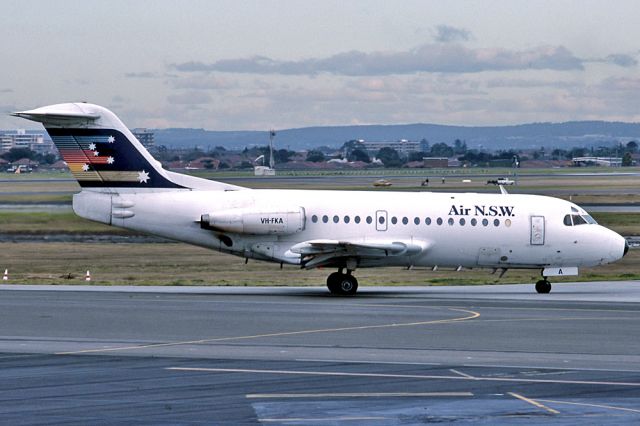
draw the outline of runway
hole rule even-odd
[[[136,287],[0,286],[0,419],[7,424],[41,424],[134,423],[167,424],[202,422],[212,424],[420,424],[432,422],[457,422],[478,424],[608,424],[640,422],[640,282],[555,283],[552,294],[538,295],[527,285],[456,287],[363,287],[357,297],[332,297],[321,287],[240,288],[236,287]]]

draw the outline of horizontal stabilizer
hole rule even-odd
[[[96,111],[86,107],[82,108],[84,104],[80,103],[69,103],[47,106],[31,110],[14,112],[10,115],[34,121],[40,122],[46,125],[61,125],[79,122],[92,122],[100,118],[100,114]]]

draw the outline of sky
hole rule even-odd
[[[56,103],[86,101],[110,108],[130,127],[192,127],[213,130],[259,130],[331,125],[426,123],[461,125],[493,125],[580,120],[640,121],[640,9],[636,1],[518,1],[374,1],[262,1],[70,0],[40,1],[3,2],[0,11],[0,129],[37,128],[37,124],[11,117],[7,113]]]

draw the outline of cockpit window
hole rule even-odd
[[[569,226],[576,226],[586,224],[598,224],[590,215],[586,214],[581,215],[577,214],[572,214],[570,215],[565,215],[563,219],[564,225]]]
[[[573,225],[576,226],[580,225],[587,224],[587,222],[582,216],[575,214],[570,216],[572,216]]]

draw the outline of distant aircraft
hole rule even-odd
[[[622,236],[600,225],[584,210],[571,202],[544,196],[507,194],[503,189],[500,194],[302,190],[255,190],[167,171],[148,152],[120,120],[109,109],[86,103],[65,103],[12,114],[43,124],[83,190],[73,196],[73,209],[77,215],[91,220],[209,248],[242,257],[300,266],[305,269],[324,267],[337,269],[326,279],[330,293],[347,295],[356,294],[358,282],[352,273],[358,268],[388,266],[414,267],[491,268],[502,273],[512,268],[539,269],[543,277],[534,286],[539,293],[547,293],[552,289],[547,277],[577,275],[579,267],[600,265],[616,261],[628,252],[628,244]]]

